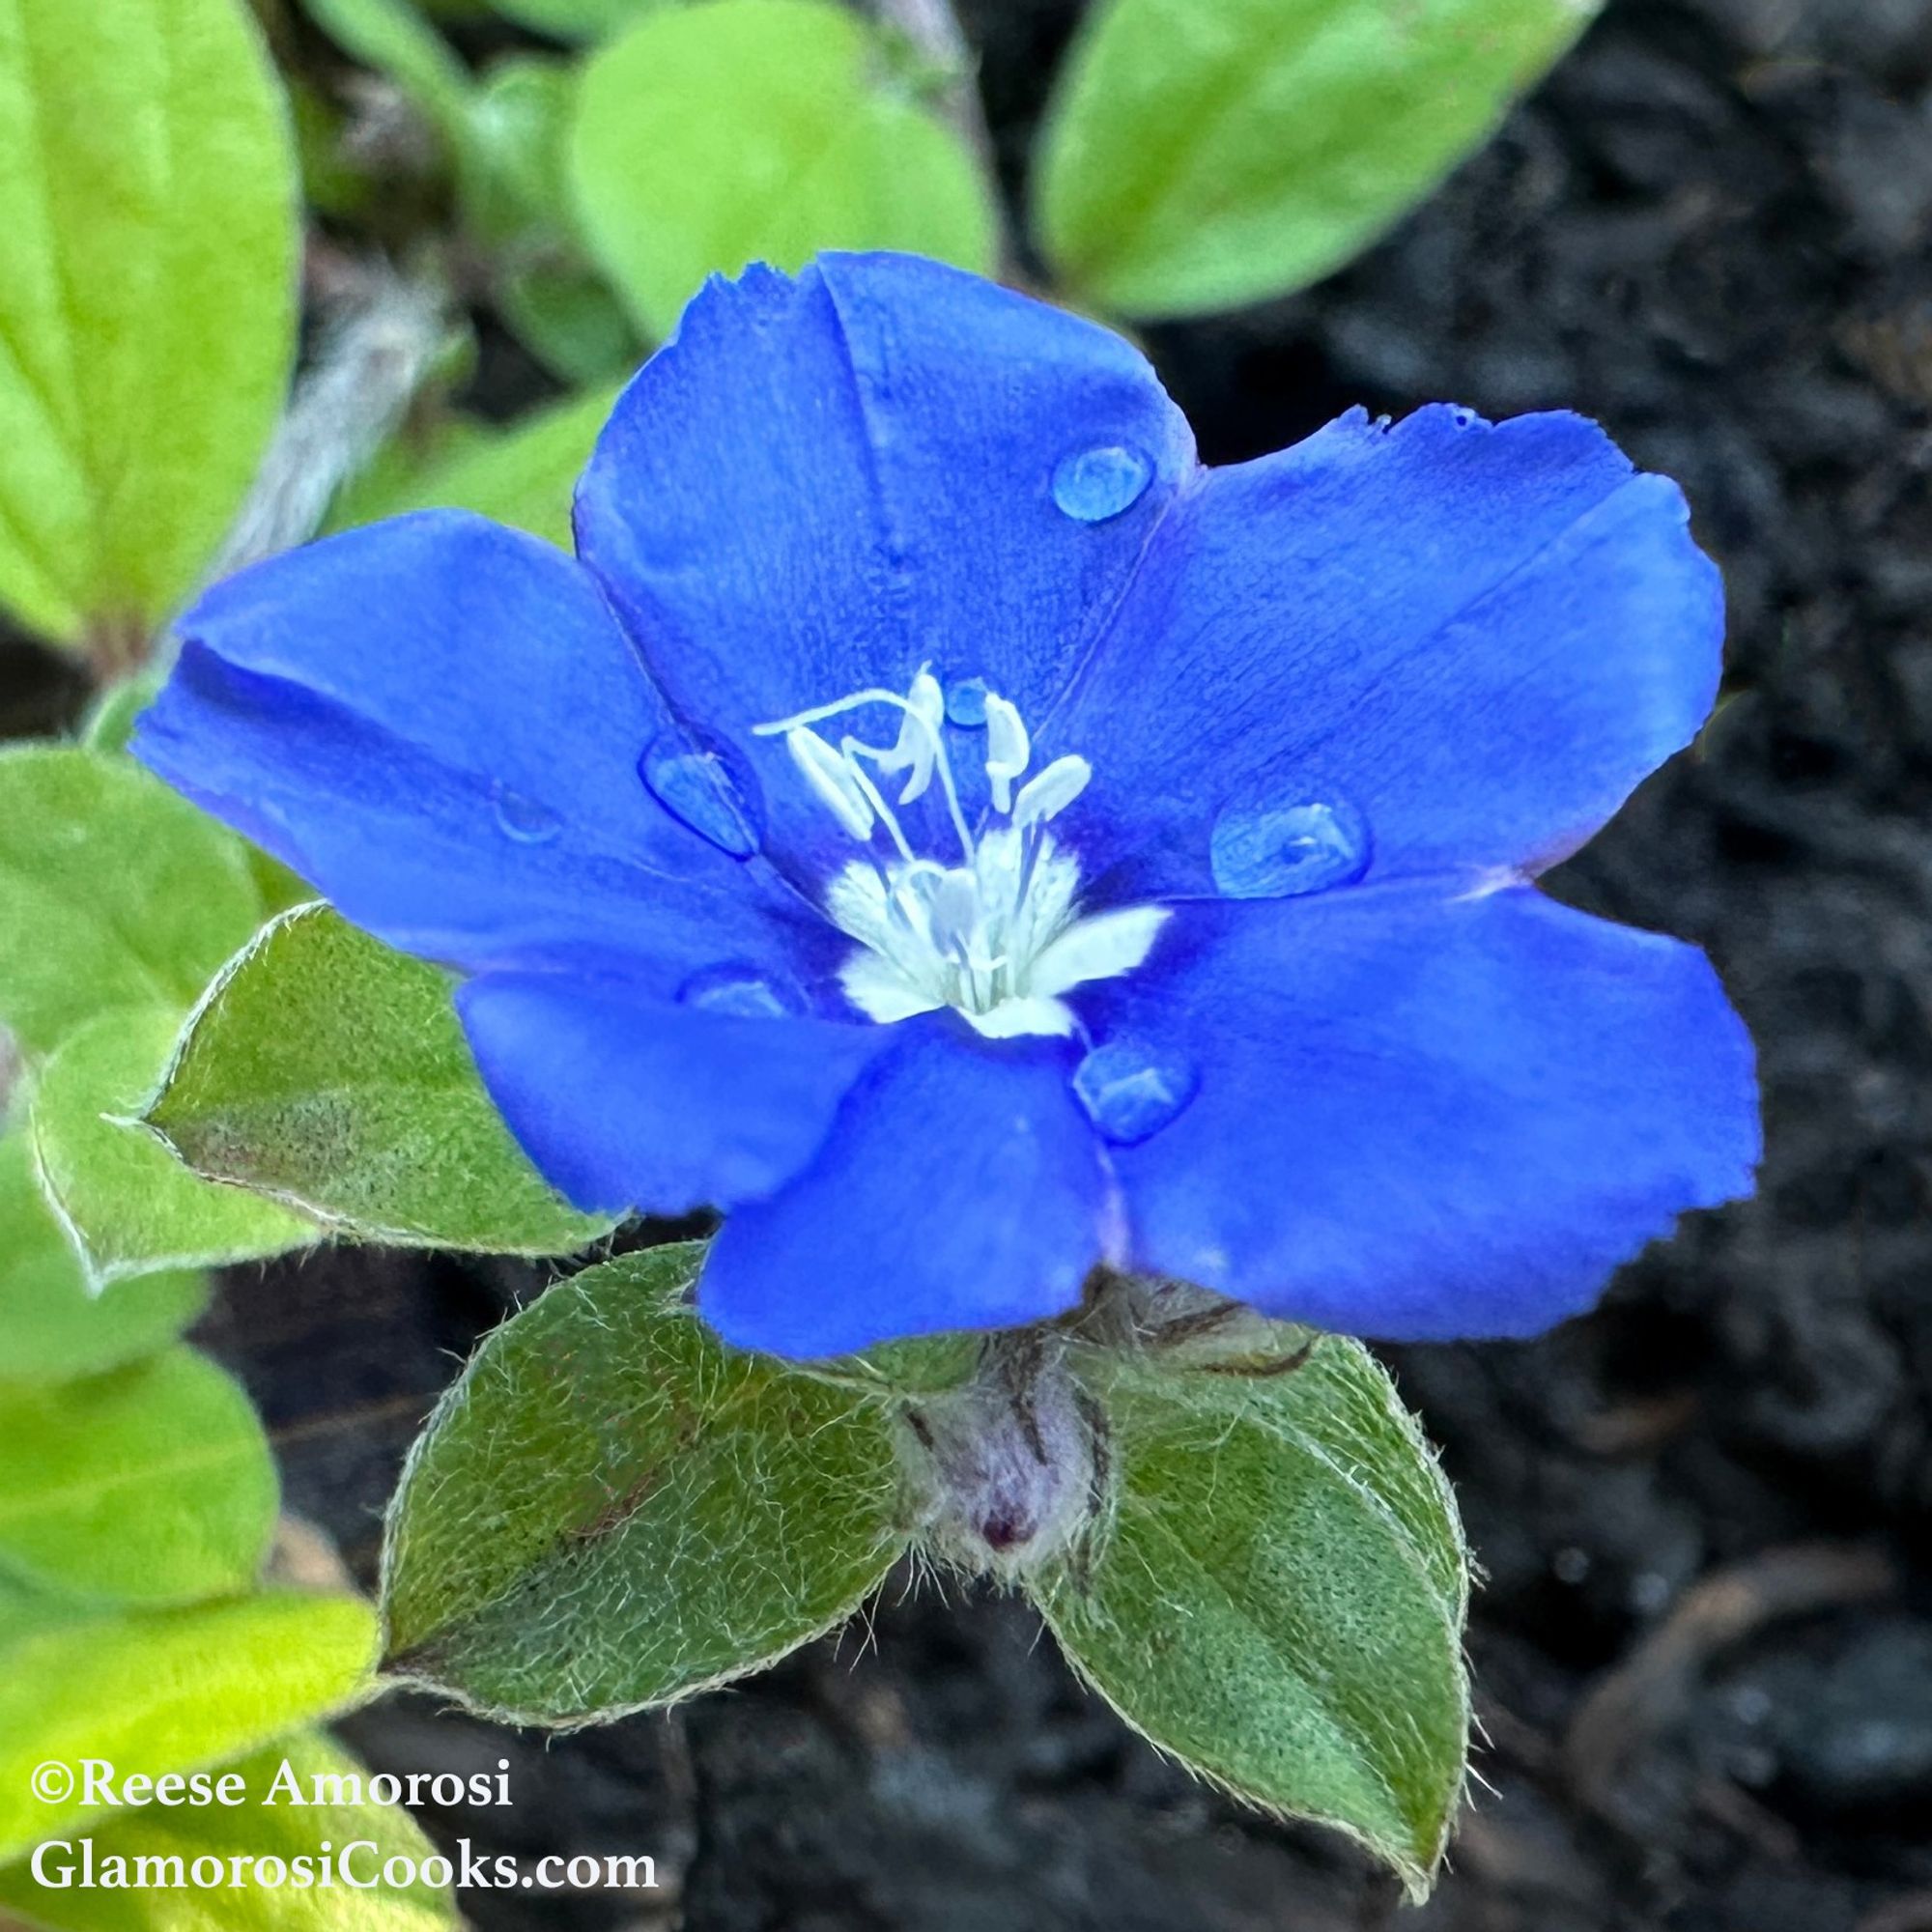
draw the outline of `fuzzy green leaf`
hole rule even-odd
[[[1469,1711],[1461,1642],[1468,1591],[1464,1551],[1452,1495],[1384,1373],[1358,1344],[1327,1336],[1290,1373],[1259,1361],[1182,1369],[1087,1350],[1082,1369],[1112,1431],[1113,1503],[1087,1546],[1032,1580],[1032,1590],[1072,1662],[1139,1731],[1216,1782],[1264,1807],[1340,1827],[1390,1862],[1417,1897],[1431,1886],[1463,1787]]]
[[[395,1671],[521,1722],[581,1723],[665,1702],[759,1667],[841,1621],[875,1588],[903,1547],[894,1440],[884,1407],[768,1357],[726,1350],[683,1303],[703,1250],[686,1243],[614,1261],[560,1284],[489,1337],[416,1445],[391,1511],[385,1558],[384,1605]]]
[[[712,271],[734,272],[754,260],[795,270],[819,249],[904,248],[985,271],[994,254],[991,189],[961,141],[894,76],[881,41],[851,10],[823,0],[703,0],[653,14],[593,57],[583,74],[571,153],[572,177],[585,237],[651,338],[668,337],[687,300]]]
[[[0,1587],[0,1859],[6,1859],[103,1806],[86,1804],[82,1788],[58,1803],[41,1802],[30,1788],[31,1774],[44,1761],[108,1760],[124,1771],[186,1771],[221,1764],[366,1696],[378,1634],[372,1609],[355,1597],[272,1592],[173,1609],[108,1609]]]
[[[128,651],[189,592],[235,515],[282,408],[295,347],[297,183],[286,114],[248,7],[230,0],[0,0],[0,230],[7,234],[7,272],[0,280],[0,597],[32,628],[63,640],[112,629]]]
[[[0,1018],[32,1052],[49,1050],[70,1029],[112,1007],[191,1006],[217,968],[255,929],[262,907],[244,844],[141,768],[121,757],[74,747],[30,746],[0,753]]]
[[[446,975],[393,951],[312,902],[271,921],[231,965],[190,1020],[146,1120],[194,1173],[288,1203],[333,1228],[385,1242],[535,1255],[571,1252],[609,1232],[611,1222],[572,1210],[530,1166],[486,1095],[453,1009]]]
[[[298,1859],[319,1859],[321,1844],[361,1847],[351,1856],[357,1888],[252,1883],[210,1892],[199,1889],[127,1890],[78,1888],[79,1852],[49,1854],[45,1869],[57,1881],[64,1867],[76,1875],[73,1886],[40,1885],[26,1861],[0,1871],[0,1902],[48,1932],[210,1932],[218,1924],[221,1932],[434,1932],[462,1924],[447,1890],[422,1882],[397,1889],[380,1877],[390,1858],[406,1857],[419,1868],[435,1849],[406,1810],[362,1798],[367,1776],[358,1762],[325,1734],[310,1731],[222,1768],[240,1778],[249,1803],[236,1807],[147,1807],[92,1829],[96,1874],[106,1874],[112,1859],[179,1859],[190,1873],[196,1859],[276,1859],[292,1871]],[[285,1794],[265,1804],[278,1778],[293,1778],[308,1800],[298,1807]]]
[[[213,1266],[278,1253],[315,1240],[317,1226],[279,1204],[198,1179],[139,1120],[171,1055],[180,1023],[171,1009],[110,1012],[72,1033],[42,1068],[35,1082],[29,1122],[40,1181],[94,1286],[165,1267]]]
[[[616,398],[615,386],[605,386],[531,413],[506,432],[463,434],[451,453],[414,470],[389,476],[381,492],[359,488],[340,505],[343,524],[366,522],[421,508],[452,507],[469,509],[541,536],[568,550],[572,543],[570,516],[573,490]]]
[[[53,1590],[148,1604],[182,1603],[243,1589],[253,1581],[268,1549],[278,1500],[278,1480],[262,1426],[244,1393],[227,1374],[190,1349],[181,1347],[105,1375],[44,1388],[0,1385],[0,1565],[30,1584]]]
[[[90,1293],[77,1257],[41,1191],[26,1132],[16,1128],[0,1135],[0,1401],[7,1380],[54,1381],[105,1371],[161,1349],[193,1321],[207,1303],[207,1282],[199,1273],[170,1270],[117,1282],[97,1295]]]
[[[1090,14],[1059,79],[1035,180],[1035,226],[1044,252],[1084,299],[1128,315],[1155,317],[1205,313],[1284,294],[1339,268],[1414,204],[1492,131],[1512,100],[1544,73],[1596,13],[1595,0],[1108,0]]]

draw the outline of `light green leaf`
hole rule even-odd
[[[262,908],[243,843],[131,761],[103,753],[43,744],[0,752],[0,1018],[31,1051],[47,1051],[71,1028],[112,1007],[190,1006],[217,968],[255,928]]]
[[[1086,1350],[1084,1372],[1112,1431],[1113,1504],[1087,1545],[1029,1584],[1070,1659],[1138,1730],[1219,1784],[1266,1808],[1340,1827],[1390,1862],[1417,1897],[1431,1886],[1463,1787],[1469,1708],[1461,1648],[1468,1577],[1453,1498],[1383,1372],[1357,1343],[1325,1336],[1297,1369],[1259,1363],[1183,1370]]]
[[[210,1266],[275,1254],[315,1240],[317,1225],[277,1203],[201,1179],[185,1169],[138,1118],[156,1090],[174,1044],[180,1021],[172,1009],[130,1009],[106,1014],[72,1033],[41,1070],[34,1087],[29,1122],[40,1181],[93,1284],[103,1284],[164,1267]]]
[[[0,1590],[0,1860],[106,1807],[89,1801],[82,1786],[58,1804],[37,1800],[29,1781],[43,1761],[107,1760],[125,1771],[187,1771],[221,1764],[367,1696],[377,1638],[375,1614],[357,1598],[274,1592],[173,1609],[93,1609],[72,1601]]]
[[[905,248],[984,271],[995,253],[991,190],[963,143],[894,76],[880,41],[851,10],[823,0],[704,0],[654,14],[593,56],[583,75],[570,156],[583,233],[649,335],[663,339],[705,276],[760,260],[794,270],[821,248]]]
[[[197,1272],[164,1271],[116,1283],[98,1295],[90,1294],[77,1258],[40,1189],[25,1130],[14,1128],[0,1136],[0,1404],[9,1379],[54,1381],[108,1370],[162,1348],[197,1317],[207,1302],[207,1280]]]
[[[663,1703],[766,1664],[851,1614],[903,1548],[892,1428],[883,1407],[768,1357],[726,1350],[683,1303],[703,1250],[688,1243],[617,1260],[560,1284],[490,1336],[415,1447],[390,1513],[384,1597],[395,1671],[521,1722],[580,1723]]]
[[[306,12],[338,46],[364,65],[393,81],[425,116],[458,157],[467,140],[473,87],[469,71],[445,40],[409,0],[301,0]]]
[[[396,1889],[380,1877],[390,1858],[407,1858],[418,1869],[436,1851],[407,1811],[361,1798],[368,1776],[357,1761],[325,1734],[310,1731],[222,1768],[240,1778],[249,1803],[233,1808],[152,1805],[92,1829],[96,1874],[110,1872],[109,1860],[178,1859],[190,1875],[196,1859],[277,1860],[292,1873],[298,1860],[320,1861],[322,1845],[361,1847],[350,1856],[357,1887],[254,1883],[215,1889],[79,1889],[79,1849],[46,1854],[44,1868],[56,1885],[42,1886],[25,1861],[0,1871],[0,1905],[26,1914],[30,1923],[52,1932],[430,1932],[462,1924],[447,1890],[421,1882]],[[291,1778],[310,1800],[298,1806],[282,1795],[272,1804],[260,1803],[280,1777]],[[75,1883],[58,1885],[64,1867]]]
[[[573,1251],[611,1230],[611,1220],[578,1213],[557,1197],[523,1155],[484,1091],[452,1007],[450,981],[440,970],[393,952],[313,902],[278,917],[235,960],[189,1023],[146,1121],[195,1173],[286,1202],[326,1223],[367,1238],[500,1253],[555,1254]]]
[[[467,423],[452,453],[411,473],[391,474],[382,495],[360,488],[342,506],[348,522],[366,522],[424,507],[467,508],[571,548],[570,511],[574,488],[619,391],[607,386],[531,413],[506,432],[495,433]]]
[[[183,1603],[247,1588],[266,1556],[279,1498],[275,1466],[260,1423],[245,1394],[227,1374],[190,1349],[178,1348],[105,1375],[44,1388],[0,1385],[0,1565],[36,1587],[144,1604]]]
[[[1035,224],[1041,246],[1071,289],[1085,300],[1133,316],[1202,314],[1287,293],[1339,268],[1421,198],[1495,127],[1513,99],[1542,75],[1592,17],[1599,0],[1107,0],[1090,14],[1058,82],[1035,179]]]
[[[238,510],[283,405],[295,346],[297,185],[287,117],[248,7],[224,0],[0,0],[0,230],[6,233],[6,274],[0,278],[0,597],[32,628],[63,640],[114,631],[128,654],[192,587]]]
[[[652,9],[668,4],[668,0],[493,0],[498,13],[528,28],[565,40],[589,40],[607,37]]]

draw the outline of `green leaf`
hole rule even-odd
[[[559,230],[568,227],[569,203],[564,176],[564,143],[576,101],[577,68],[562,61],[525,57],[501,61],[493,69],[470,102],[462,183],[467,219],[484,241],[499,244],[539,226]]]
[[[106,1807],[86,1802],[83,1788],[59,1803],[42,1803],[29,1787],[33,1770],[45,1761],[107,1760],[125,1771],[188,1771],[223,1763],[367,1696],[378,1635],[370,1606],[352,1597],[272,1592],[174,1609],[108,1609],[20,1592],[0,1591],[0,1860]]]
[[[172,1009],[138,1009],[106,1014],[72,1033],[42,1069],[35,1083],[29,1123],[40,1180],[93,1285],[167,1267],[213,1266],[278,1253],[315,1240],[317,1226],[275,1202],[201,1179],[185,1168],[138,1120],[169,1060],[180,1023]]]
[[[794,270],[821,248],[906,248],[984,271],[995,254],[991,191],[962,142],[893,75],[879,38],[848,9],[823,0],[706,0],[654,14],[593,56],[583,74],[570,165],[584,234],[649,335],[662,340],[708,272],[737,270],[756,259]]]
[[[34,1586],[146,1604],[183,1603],[244,1589],[253,1581],[269,1548],[279,1495],[274,1463],[255,1410],[234,1378],[190,1349],[180,1348],[100,1377],[43,1388],[0,1386],[0,1564]]]
[[[420,508],[450,507],[469,509],[546,538],[568,550],[572,544],[570,514],[573,491],[619,392],[615,386],[606,386],[531,413],[504,434],[467,424],[452,453],[411,473],[390,476],[382,495],[361,488],[341,506],[347,522],[365,522]]]
[[[0,176],[0,227],[7,235],[7,272],[0,280],[0,597],[32,628],[63,640],[108,629],[142,639],[191,589],[238,510],[281,411],[296,345],[297,184],[286,115],[251,14],[234,0],[0,0],[0,125],[9,131]]]
[[[630,374],[642,358],[638,336],[627,313],[600,272],[576,259],[574,250],[538,249],[531,260],[503,262],[495,295],[503,321],[546,369],[566,384],[603,384]]]
[[[903,1547],[892,1426],[884,1407],[764,1356],[726,1350],[681,1301],[701,1264],[701,1247],[685,1243],[617,1260],[561,1283],[489,1337],[416,1445],[391,1510],[384,1595],[395,1671],[517,1721],[579,1723],[660,1704],[762,1666],[847,1617],[881,1579]]]
[[[527,28],[564,40],[593,40],[607,37],[652,9],[668,4],[668,0],[493,0],[498,13]]]
[[[222,1768],[240,1778],[249,1803],[233,1808],[151,1805],[94,1828],[94,1870],[104,1876],[112,1860],[179,1859],[189,1873],[196,1859],[277,1859],[290,1870],[298,1859],[317,1860],[322,1845],[362,1847],[351,1856],[356,1880],[374,1880],[368,1889],[256,1883],[219,1890],[219,1920],[209,1916],[217,1896],[195,1889],[127,1890],[78,1889],[79,1852],[47,1855],[46,1870],[57,1881],[64,1867],[74,1873],[74,1885],[43,1887],[25,1861],[0,1871],[0,1902],[49,1932],[209,1932],[217,1922],[222,1932],[430,1932],[461,1924],[447,1890],[422,1882],[397,1889],[379,1877],[387,1861],[401,1856],[419,1868],[436,1851],[407,1811],[361,1798],[368,1776],[355,1759],[325,1734],[310,1731]],[[298,1806],[280,1794],[272,1804],[262,1803],[280,1777],[292,1778],[311,1800]]]
[[[469,71],[451,47],[410,0],[301,0],[306,12],[336,44],[359,62],[393,81],[426,117],[457,157],[467,142],[473,86]]]
[[[1297,1369],[1254,1362],[1182,1371],[1088,1350],[1083,1370],[1112,1432],[1113,1502],[1088,1546],[1031,1579],[1030,1587],[1075,1666],[1145,1735],[1219,1784],[1268,1809],[1321,1821],[1352,1834],[1396,1868],[1416,1897],[1428,1891],[1463,1788],[1469,1703],[1461,1648],[1468,1580],[1455,1504],[1420,1434],[1373,1358],[1354,1342],[1324,1336]]]
[[[611,1219],[579,1214],[556,1196],[522,1154],[481,1085],[440,970],[397,953],[313,902],[272,921],[230,966],[189,1023],[146,1121],[195,1173],[292,1204],[325,1223],[367,1238],[500,1253],[557,1254],[577,1249],[611,1230]]]
[[[1133,316],[1203,314],[1283,294],[1330,272],[1366,246],[1490,134],[1514,98],[1543,74],[1592,17],[1599,0],[1110,0],[1091,13],[1056,86],[1035,180],[1035,225],[1041,246],[1070,288],[1087,301]]]
[[[163,1271],[115,1283],[98,1295],[90,1294],[77,1257],[40,1189],[25,1130],[14,1128],[0,1136],[0,1403],[9,1379],[54,1381],[107,1370],[161,1349],[197,1317],[207,1302],[207,1280],[196,1272]]]
[[[32,746],[0,753],[0,1018],[31,1051],[45,1051],[75,1026],[112,1007],[190,1006],[217,968],[255,928],[262,908],[242,843],[147,772],[122,757],[73,747]]]

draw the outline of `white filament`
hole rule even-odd
[[[812,791],[852,838],[865,844],[883,824],[898,857],[893,861],[856,860],[842,869],[827,891],[827,914],[860,946],[840,970],[840,983],[857,1008],[881,1024],[952,1006],[987,1037],[1070,1033],[1076,1021],[1061,996],[1075,985],[1130,972],[1144,961],[1167,914],[1159,907],[1131,907],[1082,919],[1075,914],[1080,866],[1043,828],[1082,793],[1093,774],[1085,757],[1063,754],[1014,792],[1031,760],[1031,741],[1021,715],[1009,699],[987,692],[984,758],[993,820],[976,838],[964,819],[948,755],[942,688],[923,668],[905,696],[874,688],[754,728],[759,735],[781,734]],[[918,856],[866,765],[884,775],[907,774],[897,803],[915,802],[938,780],[960,850],[954,865]],[[874,702],[892,705],[903,714],[895,743],[884,749],[846,735],[837,750],[811,726]]]

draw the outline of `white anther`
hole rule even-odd
[[[1025,772],[1031,755],[1029,735],[1017,708],[1006,698],[988,691],[985,700],[987,745],[984,769],[990,783],[994,808],[1004,814],[1011,809],[1011,782]]]
[[[785,743],[800,770],[815,793],[852,836],[863,842],[869,841],[876,817],[866,789],[849,762],[808,727],[796,726],[785,733]]]
[[[1051,819],[1078,797],[1092,779],[1092,767],[1084,757],[1067,753],[1055,760],[1022,786],[1012,807],[1011,819],[1016,830]]]
[[[889,752],[877,754],[875,761],[882,772],[909,771],[910,775],[898,797],[901,804],[911,803],[923,795],[929,785],[942,746],[941,730],[944,715],[944,696],[941,685],[928,669],[921,668],[911,687],[895,743]]]

